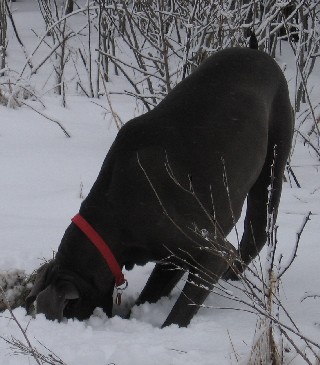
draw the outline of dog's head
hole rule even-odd
[[[88,318],[96,307],[102,307],[107,315],[111,316],[112,308],[112,292],[102,297],[94,286],[74,272],[61,269],[54,259],[52,261],[41,266],[37,272],[37,276],[33,287],[30,293],[26,299],[26,306],[28,314],[32,304],[36,300],[36,309],[37,313],[44,313],[47,319],[61,321],[63,317],[70,318],[75,318],[82,320]]]

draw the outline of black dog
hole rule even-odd
[[[152,261],[157,263],[137,303],[156,302],[160,297],[168,295],[184,273],[182,268],[190,272],[183,291],[163,325],[187,326],[217,280],[223,276],[230,278],[240,273],[262,248],[266,240],[267,213],[277,213],[281,192],[283,173],[290,149],[293,130],[293,119],[286,80],[276,62],[266,54],[257,50],[233,48],[221,51],[207,59],[197,70],[184,80],[153,110],[127,123],[120,131],[105,159],[99,175],[90,193],[81,206],[80,213],[66,230],[55,259],[40,270],[34,287],[27,300],[27,308],[37,297],[37,311],[45,314],[50,319],[60,319],[64,316],[82,319],[89,317],[95,307],[100,307],[111,316],[114,286],[125,282],[120,271],[123,266],[129,268]],[[244,231],[238,253],[225,238],[238,219],[247,196],[247,208]],[[110,252],[100,253],[106,247]],[[100,245],[99,251],[94,245]]]

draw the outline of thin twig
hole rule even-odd
[[[12,310],[10,305],[6,297],[6,295],[2,287],[0,285],[0,290],[2,293],[3,298],[7,305],[7,309],[9,310],[11,317],[17,325],[23,336],[29,348],[31,353],[38,365],[42,365],[39,359],[36,351],[31,344],[26,332],[22,327]]]
[[[57,124],[61,129],[67,138],[71,138],[71,136],[63,126],[60,122],[53,118],[48,116],[45,114],[41,112],[25,102],[20,100],[20,103],[28,107],[45,118]]]
[[[306,225],[310,219],[310,217],[312,214],[312,212],[310,210],[304,218],[303,223],[300,229],[297,233],[297,236],[294,251],[292,256],[289,262],[282,270],[278,275],[278,278],[279,280],[290,267],[294,261],[297,255],[297,252],[301,237]]]

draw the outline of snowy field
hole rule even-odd
[[[72,138],[67,138],[56,124],[25,106],[14,109],[0,105],[0,272],[19,269],[30,273],[41,265],[43,259],[52,257],[71,218],[77,213],[83,197],[87,194],[96,178],[104,158],[118,131],[110,115],[88,98],[68,93],[66,109],[61,106],[61,99],[50,92],[42,97],[45,108],[39,106],[38,102],[27,101],[47,116],[59,120],[70,134]],[[66,365],[195,365],[225,365],[243,363],[250,355],[258,316],[241,310],[244,306],[212,293],[204,304],[211,308],[202,308],[187,329],[173,326],[164,329],[160,327],[178,295],[182,282],[174,291],[171,297],[152,305],[147,304],[134,309],[131,320],[122,319],[120,315],[131,305],[137,297],[153,267],[149,264],[126,273],[129,285],[123,296],[122,308],[117,308],[114,318],[108,318],[98,310],[87,321],[67,320],[59,323],[46,320],[43,315],[37,315],[34,319],[27,315],[24,308],[16,308],[14,313],[22,327],[27,329],[28,338],[40,352],[47,354],[49,349],[62,359]],[[280,288],[282,303],[293,319],[302,334],[316,342],[320,343],[320,276],[319,272],[320,248],[320,162],[311,149],[297,137],[291,164],[302,188],[285,182],[279,214],[278,247],[277,256],[283,254],[282,263],[290,261],[296,240],[296,234],[309,211],[312,215],[303,232],[295,261],[290,269],[284,275]],[[30,29],[43,30],[43,24],[34,0],[14,3],[14,15],[19,32],[28,49],[33,48],[34,36]],[[15,354],[6,342],[0,339],[0,365],[14,365],[35,364],[33,357]],[[24,57],[9,25],[8,65],[19,72],[24,65]],[[9,311],[0,314],[0,336],[7,338],[13,337],[25,341],[17,325],[11,318]],[[125,122],[137,113],[134,102],[119,95],[113,98],[113,107]],[[320,71],[318,67],[308,86],[313,88],[311,98],[314,103],[320,102]],[[287,364],[297,365],[305,363],[288,344]],[[289,56],[284,52],[281,63],[288,63],[286,74],[292,91],[294,77]],[[34,89],[41,95],[41,82],[46,76],[44,71],[32,80]],[[123,84],[122,78],[113,77],[109,85],[110,89]],[[304,347],[303,342],[296,340],[303,353]],[[304,300],[306,294],[319,295]],[[105,99],[94,102],[106,105]],[[309,126],[301,127],[306,132]],[[264,253],[260,259],[264,263]]]

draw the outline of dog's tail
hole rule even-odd
[[[249,48],[254,49],[258,49],[258,42],[255,34],[253,30],[251,28],[249,31],[250,36],[249,41]]]

